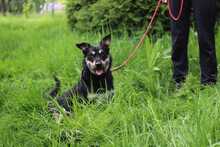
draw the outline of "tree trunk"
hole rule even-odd
[[[6,0],[1,0],[1,10],[4,16],[6,16],[7,8]]]
[[[52,16],[54,16],[55,10],[54,11],[55,7],[54,9],[55,5],[54,0],[52,3],[52,9],[51,10]]]

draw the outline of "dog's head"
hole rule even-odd
[[[85,59],[86,66],[87,66],[91,73],[92,73],[97,76],[100,76],[107,72],[110,68],[111,64],[111,57],[109,52],[110,48],[109,48],[111,41],[111,35],[107,35],[109,36],[104,37],[99,44],[100,45],[94,46],[93,46],[88,43],[84,43],[76,44],[77,47],[81,49],[84,55]]]

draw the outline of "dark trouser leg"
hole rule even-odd
[[[188,65],[187,52],[187,48],[189,32],[190,11],[191,5],[191,0],[184,0],[184,4],[183,11],[181,18],[178,22],[171,20],[171,24],[172,40],[172,52],[173,72],[173,79],[178,83],[183,81],[188,72]],[[173,13],[173,14],[177,16],[180,8],[180,0],[172,0],[172,4],[171,5]]]
[[[194,7],[196,21],[198,34],[200,52],[200,56],[201,76],[201,83],[204,84],[215,83],[217,78],[217,65],[216,56],[215,45],[214,28],[215,24],[216,6],[216,0],[193,0],[193,9]]]

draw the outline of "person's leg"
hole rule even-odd
[[[195,16],[198,34],[200,53],[200,57],[201,77],[201,83],[204,84],[215,84],[217,79],[217,63],[216,58],[215,41],[214,28],[215,24],[216,8],[216,0],[193,0],[193,7],[195,12]]]
[[[173,78],[176,83],[180,83],[185,80],[185,78],[188,72],[188,65],[187,52],[187,48],[189,32],[190,20],[190,16],[191,0],[184,0],[184,5],[182,15],[179,21],[176,22],[176,21],[171,20],[171,24],[172,42],[172,52],[173,72]],[[171,5],[172,11],[174,15],[178,15],[177,13],[179,12],[180,6],[180,0],[170,0],[172,1]]]

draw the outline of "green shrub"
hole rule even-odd
[[[134,31],[141,29],[146,26],[145,22],[150,20],[150,18],[156,6],[157,0],[137,0],[139,1],[131,0],[93,0],[89,1],[83,0],[67,0],[67,15],[69,24],[71,28],[83,31],[101,31],[102,29],[106,30],[112,30],[123,31],[125,30],[129,32]],[[161,32],[168,28],[169,22],[166,16],[166,10],[165,6],[161,6],[159,17],[157,17],[156,27],[154,27],[154,30]]]
[[[22,14],[22,12],[27,16],[31,12],[36,12],[34,11],[39,12],[40,10],[40,5],[44,4],[47,1],[45,0],[8,0],[7,2],[8,12],[12,13],[13,14]]]
[[[10,1],[9,2],[9,12],[13,13],[14,14],[18,14],[22,13],[23,9],[24,0],[12,0]]]
[[[26,0],[24,4],[23,5],[23,13],[26,17],[30,17],[29,16],[32,6],[32,4],[30,0]]]

